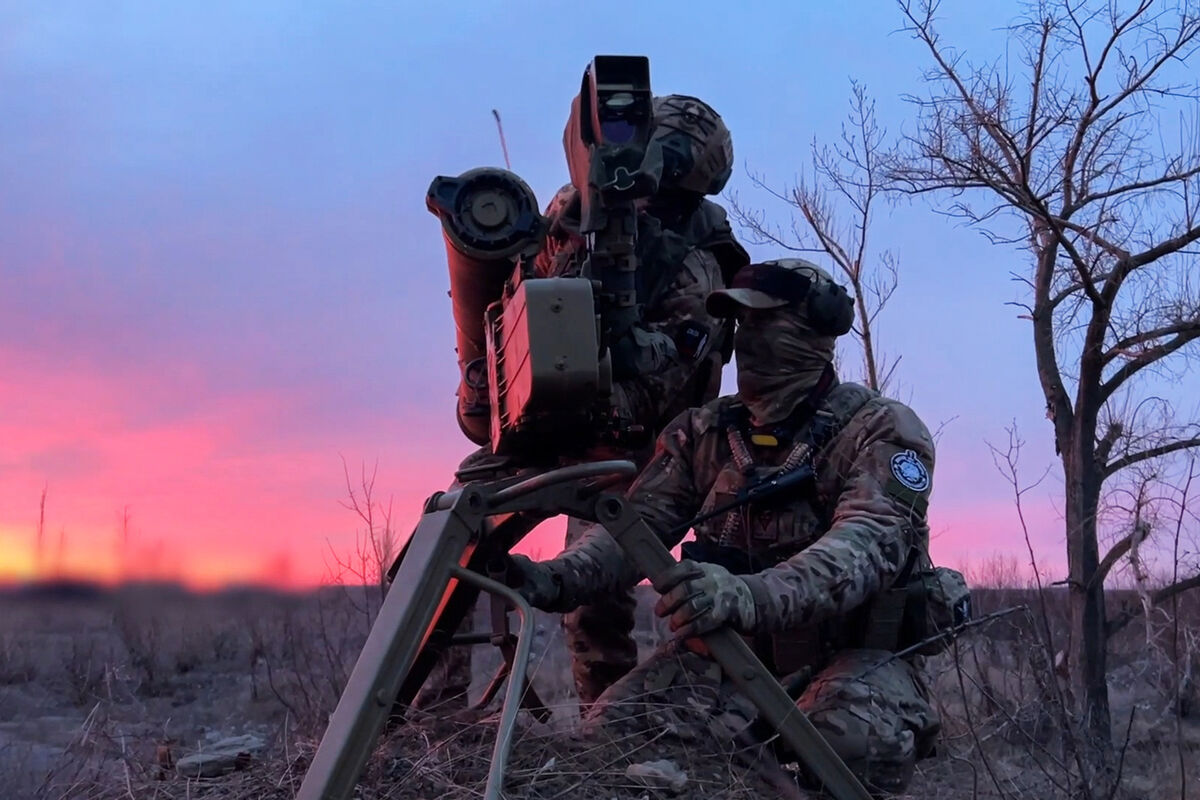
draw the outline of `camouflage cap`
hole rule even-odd
[[[706,299],[706,307],[709,313],[718,318],[735,316],[739,308],[762,309],[777,308],[797,304],[806,297],[814,284],[834,283],[833,277],[827,272],[811,262],[796,258],[789,258],[751,264],[744,267],[735,274],[728,288],[711,292]]]

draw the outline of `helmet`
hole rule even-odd
[[[720,116],[707,104],[695,97],[674,94],[653,98],[654,125],[650,139],[662,148],[663,167],[661,188],[686,190],[703,195],[716,195],[723,189],[732,174],[733,154],[731,135]]]
[[[706,299],[707,310],[716,318],[735,316],[739,308],[768,309],[795,306],[802,310],[813,330],[822,335],[840,336],[848,332],[853,324],[854,302],[844,287],[836,283],[832,275],[811,262],[796,257],[747,265],[735,274],[728,288],[711,292]]]

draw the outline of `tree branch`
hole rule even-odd
[[[1118,341],[1103,355],[1103,360],[1106,365],[1119,357],[1131,355],[1127,352],[1130,348],[1173,334],[1192,334],[1193,338],[1200,337],[1200,319],[1192,319],[1178,322],[1151,330],[1138,333]]]
[[[1149,532],[1149,528],[1145,526],[1135,526],[1134,530],[1115,544],[1104,557],[1089,583],[1089,589],[1103,582],[1114,565],[1138,543],[1146,538]]]
[[[1084,288],[1083,284],[1079,282],[1075,282],[1070,284],[1052,297],[1049,302],[1051,308],[1055,308],[1075,294],[1075,293]],[[1108,276],[1108,273],[1101,273],[1094,276],[1096,280],[1104,281]]]
[[[1080,199],[1077,205],[1080,208],[1092,202],[1120,195],[1177,182],[1184,182],[1200,174],[1200,165],[1189,170],[1182,172],[1166,174],[1157,178],[1134,182],[1111,188],[1102,192],[1091,193]]]
[[[1200,337],[1200,326],[1194,330],[1189,330],[1179,334],[1165,343],[1144,350],[1137,356],[1131,359],[1119,369],[1106,381],[1100,387],[1100,402],[1106,401],[1122,385],[1141,370],[1178,350],[1190,342]]]
[[[1200,438],[1193,438],[1184,440],[1178,440],[1144,450],[1128,454],[1106,465],[1102,471],[1103,479],[1107,479],[1118,472],[1134,464],[1191,448],[1200,447]]]
[[[1190,578],[1173,584],[1157,591],[1152,594],[1151,599],[1154,606],[1160,605],[1167,600],[1193,588],[1200,587],[1200,573]],[[1145,609],[1140,605],[1126,604],[1123,610],[1108,623],[1107,634],[1110,638],[1143,613]]]
[[[1181,250],[1196,241],[1200,240],[1200,224],[1189,228],[1178,236],[1174,237],[1129,258],[1131,265],[1129,271],[1156,261],[1165,256]]]
[[[1073,231],[1088,241],[1106,251],[1113,257],[1118,259],[1127,260],[1131,257],[1128,251],[1102,237],[1095,231],[1087,227],[1060,217],[1054,217],[1052,221],[1063,228]],[[1111,279],[1113,272],[1102,276],[1106,279]]]
[[[1114,445],[1120,439],[1124,432],[1124,425],[1120,422],[1113,422],[1108,428],[1103,436],[1097,443],[1094,455],[1097,464],[1103,468]]]

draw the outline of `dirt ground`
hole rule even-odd
[[[0,773],[4,798],[38,800],[133,798],[293,798],[378,604],[378,592],[335,587],[301,597],[251,590],[198,596],[170,587],[128,587],[111,593],[75,585],[11,592],[0,595]],[[1019,611],[961,639],[956,649],[929,662],[945,730],[936,756],[920,763],[908,798],[1087,798],[1059,704],[1063,685],[1036,644],[1037,616]],[[546,725],[523,713],[506,781],[507,796],[580,800],[653,797],[742,798],[812,794],[773,782],[715,743],[676,742],[649,734],[642,740],[595,741],[574,733],[577,710],[557,618],[538,615],[531,681],[555,714]],[[1120,779],[1112,798],[1200,799],[1200,710],[1194,700],[1195,652],[1180,653],[1178,630],[1163,620],[1149,627],[1132,625],[1114,650],[1111,685],[1115,739],[1112,770]],[[360,789],[361,798],[478,798],[482,793],[494,743],[496,714],[458,721],[421,717],[393,731],[378,744]],[[179,760],[235,736],[251,736],[263,745],[227,775],[202,779],[182,777],[174,767]],[[687,776],[678,792],[649,788],[626,774],[628,766],[664,758]],[[647,653],[662,640],[647,593],[639,606],[638,645]],[[500,658],[493,647],[478,648],[471,694],[477,698]],[[982,612],[1032,600],[1019,592],[995,592],[982,598]],[[1050,611],[1047,621],[1056,628],[1063,623]],[[1111,800],[1096,788],[1094,800]]]

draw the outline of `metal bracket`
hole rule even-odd
[[[504,771],[511,748],[512,736],[525,687],[526,673],[531,652],[532,641],[533,609],[519,593],[501,583],[460,567],[453,567],[450,572],[456,578],[509,601],[520,616],[520,626],[512,656],[512,671],[509,677],[509,685],[502,705],[500,721],[483,800],[500,800]],[[302,791],[298,798],[303,798]]]
[[[529,655],[531,610],[517,592],[481,574],[542,520],[568,510],[579,511],[598,490],[580,482],[615,474],[632,475],[637,468],[629,461],[605,461],[467,486],[431,496],[419,523],[392,572],[394,579],[297,794],[298,800],[349,800],[376,741],[398,704],[402,709],[415,695],[482,589],[509,601],[521,617],[521,630],[505,661],[511,661],[497,742],[485,800],[496,800],[516,718],[525,689]]]

